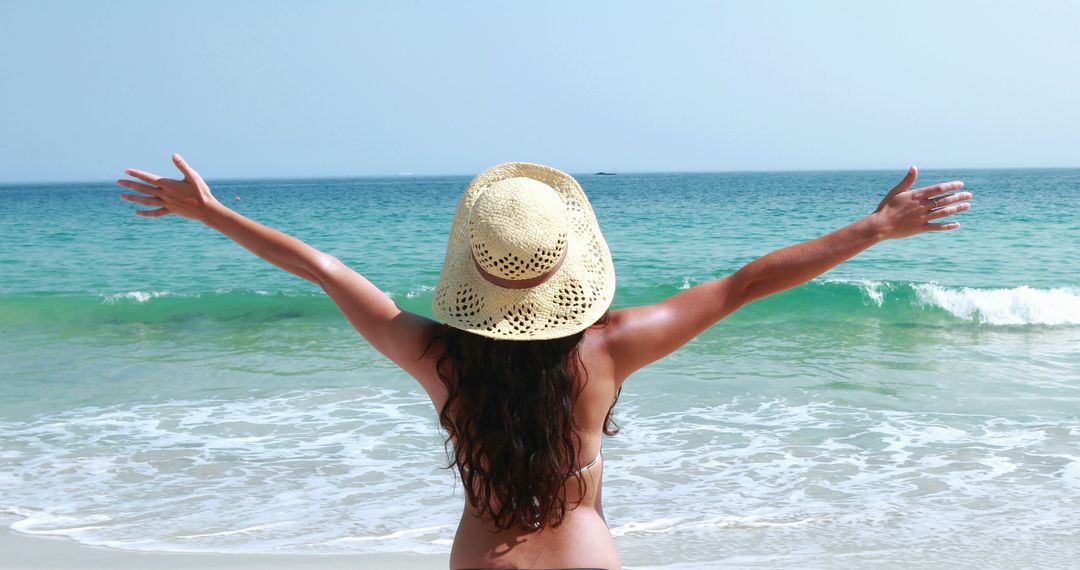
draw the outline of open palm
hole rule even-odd
[[[179,154],[173,154],[172,161],[184,176],[181,180],[165,178],[158,175],[135,169],[127,169],[125,173],[145,183],[124,179],[117,180],[118,185],[142,194],[120,194],[122,199],[142,205],[158,207],[151,210],[136,210],[134,214],[146,217],[157,217],[172,214],[201,221],[218,203],[205,182],[197,172],[189,166]]]
[[[918,170],[913,165],[903,180],[884,197],[871,217],[874,221],[882,239],[897,239],[931,231],[942,231],[960,228],[959,222],[936,223],[932,220],[948,217],[969,209],[971,205],[966,201],[972,198],[971,192],[955,192],[965,185],[960,181],[952,181],[914,189],[911,188],[918,176]]]

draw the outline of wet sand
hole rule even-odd
[[[184,569],[251,570],[266,569],[285,570],[388,569],[445,570],[449,565],[447,556],[417,555],[305,555],[221,554],[199,554],[127,551],[108,548],[84,546],[64,538],[30,536],[4,530],[0,536],[0,569],[7,570],[129,570],[177,570]]]

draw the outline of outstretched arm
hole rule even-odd
[[[613,312],[604,336],[620,382],[636,370],[674,351],[709,327],[746,304],[802,284],[847,260],[880,241],[907,237],[930,231],[952,230],[960,227],[958,222],[941,223],[933,221],[968,209],[971,193],[955,192],[963,187],[963,182],[948,182],[912,190],[918,171],[913,166],[903,181],[890,191],[872,214],[852,224],[817,239],[775,251],[746,265],[730,276],[701,284],[654,305],[624,309]]]
[[[180,180],[170,179],[132,168],[125,173],[143,182],[123,179],[116,181],[119,185],[142,194],[121,194],[122,199],[142,205],[157,207],[151,210],[137,210],[135,214],[146,217],[157,217],[173,214],[199,221],[220,232],[258,256],[281,268],[318,285],[330,296],[357,331],[378,350],[418,379],[428,392],[438,388],[438,383],[431,373],[433,368],[418,357],[424,352],[435,325],[433,321],[402,310],[386,295],[361,275],[350,269],[333,256],[322,252],[293,237],[258,223],[224,206],[214,197],[205,181],[178,155],[173,155],[173,162],[185,177]]]

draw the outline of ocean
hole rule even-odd
[[[605,511],[626,567],[647,568],[1062,567],[1076,563],[1080,548],[1080,170],[943,170],[922,172],[919,185],[960,178],[975,195],[961,229],[883,243],[804,286],[745,307],[679,351],[628,379],[614,417],[623,432],[605,441]],[[317,288],[261,261],[227,239],[190,220],[136,218],[111,183],[0,186],[0,522],[21,533],[66,537],[83,544],[146,551],[290,553],[448,553],[464,497],[446,460],[437,417],[419,386],[365,344]],[[867,215],[904,172],[897,171],[579,175],[612,250],[619,282],[614,308],[657,302],[690,286],[725,275],[771,250],[816,237]],[[339,257],[389,293],[403,308],[428,315],[453,212],[468,177],[210,181],[216,195],[230,207]]]

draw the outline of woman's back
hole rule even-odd
[[[562,491],[569,506],[558,526],[543,525],[540,529],[518,525],[500,530],[466,501],[451,553],[451,568],[563,568],[576,567],[619,568],[620,564],[616,549],[603,514],[602,503],[602,480],[604,465],[601,451],[604,432],[608,424],[610,411],[618,392],[608,360],[603,353],[603,324],[586,330],[578,344],[574,385],[573,423],[576,427],[575,434],[580,442],[576,464],[581,477],[567,477]],[[443,410],[444,400],[433,402],[437,410]]]

